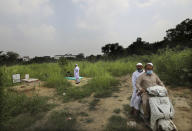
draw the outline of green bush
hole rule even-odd
[[[71,83],[68,82],[64,77],[65,76],[63,76],[59,73],[55,72],[57,73],[52,73],[50,77],[46,80],[45,86],[51,88],[56,88],[58,94],[61,95],[67,90],[67,88],[71,87],[72,86]]]
[[[3,106],[1,110],[2,110],[1,119],[5,122],[13,117],[14,117],[20,114],[25,113],[30,113],[32,115],[41,112],[48,111],[51,107],[51,105],[47,104],[47,98],[38,96],[28,97],[24,95],[10,92],[5,92],[3,98],[4,96],[3,103],[2,101]]]
[[[170,85],[181,86],[190,86],[192,83],[191,78],[192,80],[192,51],[191,49],[187,49],[179,52],[171,50],[167,50],[159,55],[153,55],[153,56],[152,60],[155,66],[154,67],[154,68],[156,72],[160,77],[163,81]]]
[[[102,74],[104,75],[94,77],[93,79],[88,82],[88,84],[81,87],[77,87],[67,88],[65,92],[66,94],[64,98],[65,100],[74,99],[78,99],[91,95],[93,92],[95,95],[95,97],[106,97],[111,96],[113,90],[118,90],[118,88],[114,86],[119,82],[117,80],[108,73],[105,74]]]
[[[75,116],[67,111],[63,110],[64,111],[57,112],[53,112],[48,120],[43,127],[35,129],[35,131],[77,131],[77,129],[79,130],[81,129],[77,128],[77,125]]]
[[[109,120],[109,121],[105,129],[105,131],[136,131],[138,130],[134,128],[130,128],[127,126],[127,122],[126,118],[121,117],[121,116],[114,115],[110,117]]]

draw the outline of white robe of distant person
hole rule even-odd
[[[80,68],[76,65],[75,69],[74,70],[74,76],[76,80],[76,83],[80,83],[79,72]]]
[[[131,99],[130,106],[136,108],[134,109],[139,110],[139,105],[141,101],[141,97],[137,95],[136,81],[139,76],[144,73],[144,71],[140,72],[139,73],[137,69],[133,74],[132,77],[132,81],[133,91]]]

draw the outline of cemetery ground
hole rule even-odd
[[[191,73],[192,53],[191,49],[187,49],[180,52],[168,51],[158,54],[147,56],[134,56],[111,61],[100,61],[96,62],[80,61],[72,61],[65,65],[57,63],[32,64],[26,65],[4,66],[0,68],[0,79],[3,83],[3,91],[1,115],[3,130],[8,131],[63,131],[74,131],[78,130],[87,131],[124,131],[137,130],[148,131],[149,129],[145,127],[142,120],[134,118],[129,112],[130,111],[129,104],[132,91],[131,80],[131,75],[135,69],[136,62],[153,62],[154,66],[154,70],[165,84],[167,88],[176,113],[175,116],[174,121],[177,127],[181,131],[191,131],[192,127],[191,123],[192,119],[192,102]],[[78,63],[80,70],[80,75],[84,77],[81,81],[80,85],[76,86],[73,81],[68,81],[65,77],[65,71],[73,71],[75,63]],[[28,83],[12,84],[12,74],[20,74],[22,79],[24,79],[25,74],[29,74],[31,78],[36,78],[40,80],[33,83]],[[136,128],[133,129],[128,126],[130,121],[136,121]],[[16,88],[21,90],[13,90]]]
[[[20,131],[22,130],[29,131],[43,131],[47,130],[54,131],[61,130],[74,131],[78,130],[87,131],[104,131],[102,130],[111,131],[149,131],[149,129],[144,126],[143,121],[129,114],[130,110],[129,104],[132,91],[130,74],[124,76],[114,78],[120,82],[114,87],[118,89],[110,96],[105,98],[99,98],[95,97],[93,92],[90,96],[81,99],[68,101],[68,102],[63,101],[63,97],[58,94],[55,88],[49,88],[44,86],[44,82],[40,81],[35,84],[36,85],[34,88],[34,83],[16,85],[19,87],[25,86],[32,87],[32,90],[24,91],[17,91],[20,95],[24,94],[29,98],[34,98],[41,101],[45,101],[40,103],[47,108],[43,109],[40,109],[40,111],[22,113],[17,116],[13,117],[7,124],[7,130],[12,130],[12,129]],[[169,88],[170,97],[173,103],[176,113],[174,121],[176,125],[180,131],[190,131],[192,128],[191,122],[192,118],[192,109],[191,111],[192,103],[192,95],[191,97],[192,90],[188,88],[180,89],[175,89]],[[83,78],[81,81],[81,86],[86,85],[91,78]],[[127,125],[130,121],[136,121],[136,127],[132,128]],[[72,88],[79,88],[80,86],[73,85],[75,86]]]

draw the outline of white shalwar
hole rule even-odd
[[[79,75],[79,71],[80,69],[77,65],[74,70],[74,76],[76,80],[76,83],[79,83],[80,82]]]
[[[140,72],[137,71],[137,70],[133,73],[132,77],[132,81],[133,91],[131,99],[130,106],[136,108],[134,109],[139,110],[139,105],[141,101],[141,97],[139,96],[137,96],[137,94],[136,81],[139,76],[144,73],[144,71]]]

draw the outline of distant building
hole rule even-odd
[[[62,57],[69,58],[76,58],[76,55],[68,54],[64,54],[66,55],[56,55],[55,54],[54,59],[58,59],[57,60]]]
[[[25,56],[21,59],[23,59],[23,61],[30,61],[30,57],[29,56]]]

